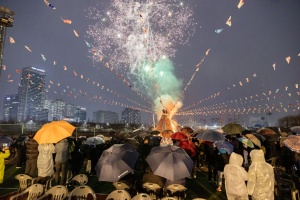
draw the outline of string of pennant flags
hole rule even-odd
[[[53,92],[55,94],[59,93],[64,96],[65,95],[69,97],[78,98],[82,98],[86,100],[92,100],[96,102],[97,101],[101,103],[113,106],[117,106],[126,107],[145,112],[151,112],[151,110],[150,109],[133,106],[127,105],[129,104],[122,103],[118,101],[102,97],[102,96],[89,93],[81,89],[75,89],[74,87],[72,88],[69,86],[63,86],[62,84],[53,82],[54,81],[50,81],[48,85],[46,85],[46,92],[49,93]],[[119,96],[118,94],[111,92],[120,98],[124,99],[126,97],[122,96]],[[56,88],[52,87],[54,86],[58,86]],[[139,104],[137,105],[141,106],[143,105]]]
[[[100,55],[93,47],[88,41],[84,40],[85,45],[87,46],[90,53],[94,56],[98,56],[100,61],[103,62],[104,66],[109,70],[116,75],[117,79],[123,84],[130,88],[134,92],[145,102],[149,103],[153,108],[153,103],[142,94],[139,90],[135,88],[125,76],[124,73],[119,72],[117,67],[111,66],[109,62],[104,55]],[[111,93],[116,95],[116,97],[124,99],[139,106],[139,110],[145,110],[145,112],[150,112],[151,109],[146,106],[139,103],[105,86],[94,80],[92,80],[83,74],[77,74],[76,70],[69,69],[66,65],[62,65],[62,69],[67,72],[72,76],[85,81],[85,83],[90,84],[103,90]],[[222,92],[218,91],[220,92],[216,92],[212,95],[202,99],[197,102],[190,105],[184,108],[182,108],[178,114],[196,113],[202,110],[188,110],[194,107],[198,106],[207,101],[213,99],[218,98],[222,96]],[[194,72],[184,88],[176,100],[174,105],[171,110],[175,107],[175,106],[182,98],[185,92],[191,84],[196,74],[199,70],[201,65],[209,53],[210,49],[208,49],[203,59],[197,64]],[[93,99],[99,99],[103,102],[108,104],[121,105],[126,105],[119,102],[111,100],[103,100],[103,98],[96,95],[89,94],[85,91],[81,90],[77,90],[76,96],[75,94],[74,88],[73,93],[74,98],[78,98],[81,94],[82,97],[94,97]],[[251,78],[247,77],[227,87],[228,91],[238,86],[242,87],[243,86],[250,83]],[[55,87],[57,89],[52,92],[57,94],[56,90],[59,90],[61,85],[60,83],[54,83],[54,81],[50,80],[47,86],[47,92],[48,92]],[[12,71],[11,73],[7,74],[6,82],[13,82],[15,75]],[[234,19],[234,15],[230,15],[226,22],[227,27],[231,27],[233,22],[231,21]],[[60,17],[62,22],[68,25],[72,25],[72,20]],[[50,8],[54,10],[57,8],[53,5],[46,0],[43,2]],[[223,32],[226,28],[222,27],[215,30],[215,33],[219,34]],[[264,96],[270,95],[276,93],[278,93],[279,89],[275,91],[267,91]],[[292,56],[288,56],[284,58],[289,65],[292,60]],[[13,37],[9,36],[8,39],[11,44],[17,43]],[[40,53],[41,58],[43,61],[47,61],[47,57],[44,53]],[[243,97],[249,104],[251,99],[258,96]],[[74,36],[78,38],[80,37],[76,29],[72,29]],[[273,71],[276,71],[278,67],[277,63],[273,63],[271,67],[272,67]],[[240,0],[239,4],[237,6],[239,10],[244,4],[244,0]],[[24,47],[28,52],[32,53],[30,46],[26,44]],[[62,89],[62,94],[69,94],[71,90],[67,93],[67,89]],[[286,86],[283,91],[285,91],[294,86]],[[21,70],[16,68],[15,73],[20,74]],[[159,94],[159,89],[157,85],[155,85],[155,89]],[[255,79],[257,76],[257,72],[251,76]],[[294,88],[298,89],[299,85],[300,84],[296,83]],[[57,61],[53,60],[53,65],[57,65]],[[2,66],[3,71],[7,69],[6,66]],[[276,98],[275,94],[272,98],[268,97],[269,99]],[[227,104],[221,103],[219,106],[223,105],[224,106]],[[293,93],[287,93],[291,97]],[[296,92],[296,95],[299,95],[299,92]],[[239,103],[243,102],[241,98]],[[237,100],[231,100],[236,103]],[[298,57],[300,56],[299,52]]]
[[[297,96],[300,96],[300,91],[292,92],[288,91],[289,86],[285,86],[281,93],[279,93],[279,89],[277,89],[273,91],[269,90],[268,92],[262,92],[261,94],[257,94],[241,98],[220,103],[191,110],[181,111],[176,114],[181,115],[192,115],[201,114],[206,110],[218,110],[218,113],[219,112],[221,108],[226,107],[226,108],[231,107],[233,107],[229,105],[232,105],[236,107],[240,105],[248,105],[252,103],[262,102],[267,100],[267,102],[271,102],[271,101],[279,98],[283,98],[284,96],[291,97],[292,97],[293,94]],[[265,106],[264,111],[265,113],[268,109],[272,111],[280,112],[280,108],[282,108],[284,112],[291,110],[295,112],[300,109],[300,103],[297,99],[294,103],[287,102],[289,103],[278,102],[274,103],[270,106],[269,103],[265,103]],[[248,113],[250,110],[254,111],[259,110],[261,110],[256,107],[258,106],[253,106],[253,109],[249,109],[249,108],[242,110],[248,110]],[[298,90],[299,89],[298,85],[300,84],[296,83],[294,87]],[[262,105],[257,105],[260,106]]]

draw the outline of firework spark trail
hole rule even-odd
[[[145,70],[143,67],[156,62],[163,57],[173,57],[176,51],[175,46],[179,44],[183,45],[188,41],[190,36],[195,32],[193,18],[192,20],[193,11],[188,7],[176,0],[147,0],[138,2],[131,0],[112,0],[109,7],[104,11],[98,10],[94,6],[88,10],[88,17],[97,21],[95,24],[90,26],[87,35],[94,40],[91,51],[95,52],[93,58],[96,62],[100,62],[99,57],[107,58],[110,64],[117,67],[121,70],[128,70],[131,78],[142,87],[141,91],[151,88],[156,88],[155,80],[151,80],[145,83],[146,78],[141,75],[141,70]],[[157,97],[156,90],[149,94]]]

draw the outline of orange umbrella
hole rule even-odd
[[[246,134],[246,137],[254,144],[259,147],[261,147],[261,142],[257,137],[252,134]]]
[[[35,134],[34,138],[39,144],[50,143],[56,143],[65,138],[66,138],[73,135],[72,134],[75,129],[75,127],[67,122],[65,121],[54,121],[50,123],[43,125],[41,129]]]

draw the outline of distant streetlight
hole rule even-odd
[[[12,27],[13,25],[14,20],[13,15],[14,17],[14,12],[10,11],[11,10],[2,6],[0,6],[0,76],[1,78],[2,67],[3,57],[3,53],[5,41],[6,31],[6,27]]]

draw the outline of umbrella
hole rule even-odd
[[[298,135],[289,135],[283,142],[283,144],[289,148],[289,149],[298,153],[300,153],[300,136]]]
[[[194,156],[196,155],[196,147],[194,143],[192,141],[188,140],[182,140],[184,141],[180,141],[179,145],[178,145],[179,147],[184,149],[189,155]]]
[[[290,128],[291,130],[292,131],[296,133],[296,134],[300,134],[300,126],[295,126]]]
[[[145,130],[138,129],[134,131],[133,130],[133,135],[136,136],[142,137],[143,138],[151,134],[149,132]]]
[[[261,142],[263,142],[267,139],[262,135],[257,133],[250,133],[253,135],[258,138]]]
[[[166,145],[168,146],[161,146],[153,147],[150,152],[146,159],[146,160],[154,174],[165,178],[172,181],[182,179],[191,175],[191,173],[193,166],[193,162],[192,160],[185,151],[185,150],[179,147],[171,145]]]
[[[184,133],[180,132],[176,132],[170,135],[170,136],[172,139],[181,141],[182,140],[186,140],[187,139],[187,135]]]
[[[234,148],[234,146],[229,142],[225,140],[223,141],[218,141],[214,142],[214,143],[219,151],[222,152],[220,151],[224,150],[229,154],[231,154],[233,152]]]
[[[275,131],[269,128],[260,128],[262,129],[258,129],[256,132],[260,134],[265,136],[268,135],[274,135],[277,133]]]
[[[43,125],[41,129],[35,134],[34,138],[39,144],[48,143],[56,143],[63,139],[68,137],[72,135],[72,134],[75,129],[75,127],[65,121],[52,121],[51,123]]]
[[[30,138],[26,135],[28,134],[23,134],[19,135],[17,139],[16,138],[15,142],[21,142],[26,141]]]
[[[1,135],[0,138],[0,146],[1,144],[0,148],[4,147],[3,146],[3,144],[5,144],[9,145],[13,143],[13,139],[9,136],[5,135]]]
[[[229,134],[238,134],[243,133],[241,132],[245,130],[244,129],[240,124],[234,123],[230,123],[228,124],[227,124],[224,126],[222,128],[223,131]]]
[[[121,144],[127,144],[132,145],[135,149],[139,149],[137,148],[141,145],[140,144],[136,139],[132,138],[126,138],[120,141]]]
[[[100,137],[94,136],[96,137],[90,137],[86,139],[85,144],[90,145],[97,145],[105,143],[104,139],[103,139]]]
[[[254,144],[247,138],[245,137],[241,137],[237,139],[239,140],[239,141],[248,147],[253,148],[254,148]]]
[[[95,170],[97,174],[98,180],[99,181],[115,182],[119,180],[119,179],[132,172],[135,166],[135,164],[139,155],[137,151],[134,149],[132,145],[126,144],[115,144],[103,152],[101,156],[96,165]]]
[[[209,141],[213,142],[218,141],[223,141],[225,140],[225,136],[219,132],[213,130],[210,130],[203,132],[196,135],[196,139],[197,138],[201,140]]]
[[[261,147],[261,142],[257,137],[252,134],[246,134],[246,137],[255,145],[259,147]]]

